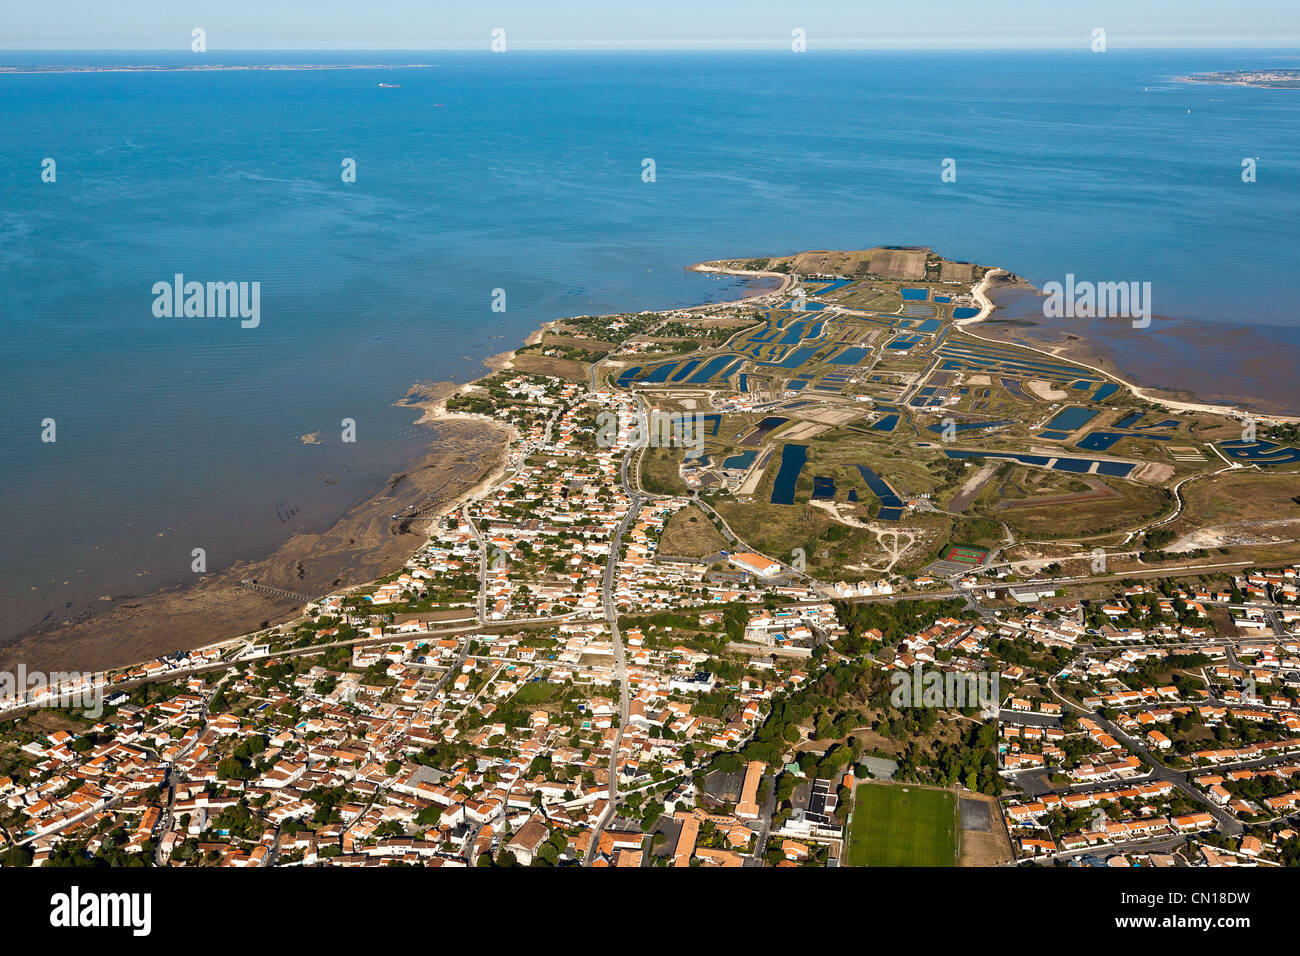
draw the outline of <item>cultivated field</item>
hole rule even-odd
[[[926,270],[927,249],[873,250],[870,260],[870,270],[874,273],[894,278],[911,279],[924,279]]]
[[[588,366],[581,362],[527,352],[520,352],[515,355],[511,362],[512,366],[519,371],[552,377],[579,383],[587,381],[588,375]]]

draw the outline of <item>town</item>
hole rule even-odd
[[[1092,368],[976,336],[997,272],[909,248],[703,264],[702,269],[780,278],[780,289],[743,301],[683,310],[563,319],[499,370],[449,397],[440,413],[506,422],[514,435],[497,476],[453,508],[427,516],[424,543],[395,574],[309,601],[290,622],[99,675],[15,687],[0,703],[0,858],[6,865],[311,866],[1285,866],[1300,862],[1300,610],[1295,479],[1300,452],[1286,443],[1288,425],[1205,407],[1169,411]]]

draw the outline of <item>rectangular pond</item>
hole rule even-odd
[[[780,466],[776,476],[770,501],[774,504],[792,505],[794,501],[796,483],[807,461],[807,446],[792,444],[785,444],[782,449]]]

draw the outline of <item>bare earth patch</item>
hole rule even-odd
[[[1068,397],[1067,391],[1052,388],[1049,382],[1041,380],[1031,380],[1026,383],[1027,389],[1036,396],[1047,401],[1060,401]]]
[[[959,798],[963,801],[978,801],[987,804],[988,818],[991,826],[989,831],[962,829],[958,867],[989,867],[1001,865],[1013,859],[1013,852],[997,799],[982,794],[963,792]]]

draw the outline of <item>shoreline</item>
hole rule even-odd
[[[544,321],[519,347],[484,358],[485,372],[466,382],[415,382],[394,406],[421,410],[415,423],[452,431],[451,437],[435,433],[419,461],[391,476],[379,490],[360,497],[328,531],[319,535],[295,534],[265,560],[239,562],[205,582],[168,588],[65,625],[31,629],[0,647],[0,668],[21,659],[26,666],[106,671],[132,666],[174,651],[229,645],[265,629],[300,620],[302,606],[329,594],[354,591],[400,568],[429,541],[427,530],[414,531],[398,504],[416,512],[420,522],[437,520],[491,489],[508,471],[515,430],[484,415],[447,411],[447,401],[511,366],[518,350],[541,341],[547,331],[575,316]],[[1245,414],[1234,406],[1188,401],[1159,394],[1159,390],[1134,384],[1114,372],[1071,356],[1067,346],[1056,351],[983,335],[972,328],[987,320],[998,309],[988,294],[998,276],[1016,277],[1003,268],[989,268],[969,293],[980,309],[978,315],[952,323],[962,333],[993,344],[1010,345],[1086,368],[1132,391],[1139,398],[1175,411],[1200,411],[1235,417]],[[780,286],[737,298],[672,309],[639,311],[689,312],[782,299],[797,282],[791,273],[728,269],[710,264],[713,260],[683,267],[688,271],[746,277],[781,279]],[[276,574],[297,568],[301,577],[305,559],[320,560],[324,556],[344,565],[333,580],[306,593],[293,593]],[[1260,420],[1295,422],[1299,417],[1259,415]],[[393,546],[408,534],[418,535],[418,543]],[[208,634],[199,626],[187,627],[187,619],[206,622]],[[245,588],[254,573],[258,592]],[[358,546],[358,540],[372,540],[368,547]],[[266,614],[259,626],[250,622]]]
[[[25,665],[28,669],[100,671],[130,666],[176,651],[229,644],[249,634],[299,619],[303,605],[332,593],[357,589],[399,569],[430,540],[427,532],[410,530],[410,519],[399,519],[403,510],[418,510],[422,527],[459,508],[500,479],[509,465],[509,436],[493,451],[501,435],[513,435],[514,429],[484,415],[447,411],[447,401],[508,367],[520,349],[540,342],[548,330],[578,315],[543,321],[518,347],[483,358],[484,372],[465,382],[414,382],[392,406],[420,411],[413,424],[451,432],[447,436],[434,431],[421,455],[402,464],[380,487],[359,496],[323,533],[294,533],[266,556],[240,559],[194,583],[172,585],[101,608],[89,606],[74,620],[28,628],[0,645],[0,670]],[[781,288],[667,311],[690,311],[743,304],[788,290],[793,278],[777,273],[749,273],[784,278]],[[420,537],[415,546],[397,548],[391,538]],[[314,570],[321,585],[313,589],[303,578]],[[686,266],[687,271],[723,273],[727,270]],[[492,455],[490,463],[476,456]]]
[[[1249,417],[1262,421],[1281,423],[1300,423],[1300,416],[1260,412],[1251,412],[1234,405],[1194,401],[1175,397],[1161,387],[1140,385],[1120,374],[1077,356],[1078,349],[1072,349],[1067,345],[1058,346],[1056,351],[1043,347],[977,333],[969,328],[985,321],[998,309],[986,293],[995,275],[1011,275],[1004,269],[996,267],[989,269],[972,290],[971,294],[980,307],[980,313],[967,319],[954,320],[953,324],[964,333],[985,342],[1001,345],[1012,345],[1055,359],[1062,359],[1101,375],[1106,379],[1127,388],[1135,397],[1177,412],[1197,412],[1222,415],[1239,419]]]
[[[376,489],[359,496],[323,533],[294,533],[269,554],[239,560],[192,583],[174,585],[100,609],[91,607],[83,616],[66,622],[29,629],[0,647],[0,671],[24,663],[29,669],[106,670],[135,664],[173,652],[228,641],[300,617],[303,606],[325,594],[358,588],[398,569],[428,541],[427,522],[455,506],[501,466],[509,443],[506,429],[500,423],[449,417],[429,423],[436,429],[420,458],[407,462]],[[417,516],[403,519],[402,514],[417,511]]]

